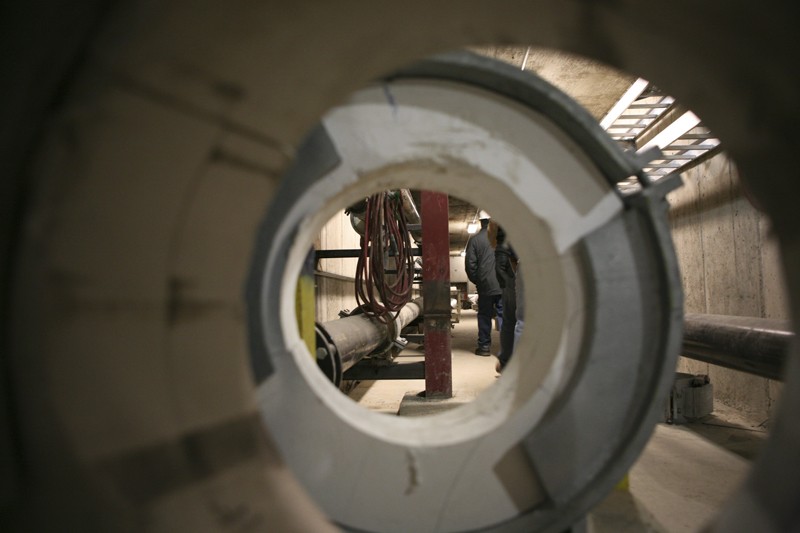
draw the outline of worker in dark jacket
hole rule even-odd
[[[494,250],[490,244],[487,234],[489,219],[488,215],[483,215],[480,221],[482,229],[470,239],[466,247],[465,268],[469,280],[476,285],[478,296],[478,341],[475,355],[489,356],[491,347],[491,330],[493,314],[497,313],[498,322],[502,322],[501,291],[496,274]]]
[[[497,226],[496,232],[490,231],[490,242],[492,233],[496,234],[495,257],[497,279],[502,291],[501,301],[502,299],[503,319],[500,334],[500,341],[501,347],[496,368],[499,373],[505,367],[512,355],[514,346],[514,334],[516,323],[516,266],[518,260],[513,248],[507,243],[504,228]]]

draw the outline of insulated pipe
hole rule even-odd
[[[414,201],[413,198],[408,189],[400,189],[402,204],[402,209],[408,224],[415,226],[415,229],[410,229],[409,232],[416,243],[421,245],[422,239],[421,218]]]
[[[393,323],[386,324],[364,314],[354,315],[316,325],[317,341],[317,361],[320,368],[337,385],[341,382],[342,374],[364,357],[378,350],[387,349],[403,328],[409,324],[421,314],[422,306],[422,298],[418,298],[404,305]]]
[[[418,211],[412,196],[408,189],[400,189],[401,203],[402,210],[409,225],[414,226],[414,229],[408,229],[414,241],[419,245],[422,241],[421,218]],[[365,227],[364,221],[366,206],[366,202],[360,202],[350,207],[350,221],[353,228],[359,235],[364,235]]]
[[[683,344],[681,356],[753,374],[770,379],[782,380],[784,361],[794,335],[790,330],[788,321],[751,317],[745,317],[705,314],[686,314],[685,319]]]

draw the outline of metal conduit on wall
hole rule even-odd
[[[800,62],[794,41],[796,18],[784,1],[750,4],[675,2],[655,20],[653,2],[610,4],[550,2],[499,6],[467,2],[458,9],[414,1],[380,6],[228,4],[223,14],[206,4],[120,2],[107,9],[56,2],[23,5],[0,20],[9,54],[2,55],[9,82],[3,100],[2,159],[11,171],[4,173],[2,235],[5,251],[3,287],[9,327],[4,338],[3,429],[2,529],[14,531],[113,530],[221,530],[233,528],[316,531],[335,529],[286,467],[269,437],[282,429],[256,416],[242,316],[241,285],[251,257],[253,231],[304,133],[326,110],[375,77],[432,53],[482,42],[525,42],[585,54],[654,80],[697,112],[722,140],[771,218],[780,242],[797,331],[800,263],[794,172],[799,114],[792,91]],[[795,345],[788,359],[780,415],[750,477],[709,528],[713,531],[790,531],[798,529],[796,503],[800,488],[796,411],[800,410],[800,363]],[[492,530],[562,530],[589,508],[603,487],[551,485],[553,477],[571,465],[555,464],[544,478],[559,516],[540,523],[541,514],[490,526]],[[398,446],[398,468],[416,473],[422,456],[410,446]],[[441,516],[456,500],[421,502],[414,512]],[[354,476],[344,492],[356,499],[367,489]],[[757,107],[761,118],[754,141],[751,111]],[[341,65],[360,65],[343,77]],[[562,448],[574,436],[560,431]],[[29,27],[41,29],[32,41]],[[646,28],[647,39],[633,38]],[[288,356],[275,350],[275,361]],[[430,478],[416,476],[422,487]]]

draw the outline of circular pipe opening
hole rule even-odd
[[[574,415],[562,410],[565,405],[596,422],[612,414],[616,420],[577,436],[574,427],[564,429],[561,443],[581,447],[600,432],[608,449],[639,447],[652,427],[641,423],[666,383],[660,372],[662,363],[674,369],[675,324],[652,313],[626,345],[600,325],[611,314],[633,318],[662,296],[645,294],[677,277],[669,266],[636,271],[669,249],[657,237],[645,242],[631,226],[653,224],[648,202],[628,211],[608,175],[623,179],[632,167],[575,104],[555,97],[552,88],[535,87],[534,94],[545,95],[545,105],[538,108],[470,82],[410,75],[363,89],[327,114],[300,150],[263,227],[251,283],[251,312],[256,311],[254,365],[267,362],[257,387],[261,410],[287,461],[325,509],[338,522],[362,529],[379,529],[375,516],[405,516],[421,501],[444,505],[445,485],[453,493],[482,501],[468,512],[450,516],[446,528],[460,529],[495,523],[523,514],[560,490],[548,483],[566,483],[550,478],[546,463],[560,445],[538,423],[547,410],[559,404],[556,424],[569,424]],[[334,212],[376,191],[399,188],[430,189],[461,197],[497,215],[519,255],[521,276],[534,282],[525,286],[526,328],[514,361],[501,382],[467,406],[427,418],[397,419],[364,411],[347,399],[321,374],[300,337],[295,317],[295,285],[313,239]],[[643,384],[600,407],[594,399],[604,389],[627,386],[641,356],[646,358]],[[364,514],[343,504],[335,487],[354,482],[357,475],[370,511]],[[510,499],[504,472],[510,463],[510,471],[522,472],[524,497]],[[583,449],[571,475],[582,476],[580,462],[593,469],[597,453]],[[619,452],[618,464],[599,478],[612,478],[635,454]],[[470,57],[482,75],[500,66]],[[640,335],[651,337],[657,358],[636,339]],[[298,414],[288,421],[281,408],[289,401]],[[413,526],[431,527],[432,516],[418,516]],[[439,63],[444,72],[459,61],[458,57]],[[340,445],[332,447],[328,439],[307,439],[314,434],[329,436]],[[418,487],[415,475],[422,472],[430,482]],[[361,468],[365,461],[382,465],[376,470]]]

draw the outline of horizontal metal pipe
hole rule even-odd
[[[414,241],[418,244],[422,243],[421,217],[410,192],[408,189],[400,189],[402,204],[402,208],[408,225],[413,226],[409,231]]]
[[[784,362],[790,344],[794,337],[787,321],[762,318],[704,314],[686,314],[685,320],[682,356],[776,380],[781,380]]]
[[[318,364],[337,385],[343,373],[364,357],[378,350],[388,348],[402,329],[418,317],[422,311],[422,298],[417,298],[404,306],[396,318],[393,327],[363,314],[357,314],[317,325],[317,354]]]

